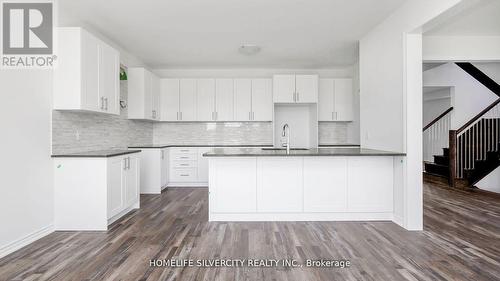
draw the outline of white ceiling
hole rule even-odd
[[[358,58],[358,40],[407,0],[215,0],[141,0],[65,0],[58,1],[60,14],[59,22],[61,26],[90,25],[154,68],[171,67],[266,67],[311,68],[352,65]],[[263,50],[255,56],[240,55],[237,50],[241,44],[258,44]]]
[[[488,36],[500,36],[500,0],[481,0],[477,5],[451,18],[441,25],[426,33],[425,35],[460,35],[467,36],[471,35]]]

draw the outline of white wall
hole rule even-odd
[[[424,36],[423,43],[423,55],[424,61],[500,61],[500,36]]]
[[[443,92],[448,93],[448,97],[444,97],[429,99],[425,99],[424,97],[423,106],[423,124],[424,126],[428,124],[437,117],[445,111],[451,106],[451,97],[449,96],[450,92],[449,89],[447,90],[440,90]]]
[[[461,2],[460,0],[409,0],[390,16],[367,34],[360,41],[360,130],[361,146],[369,148],[407,152],[406,163],[402,163],[402,168],[398,166],[395,172],[400,171],[404,173],[401,184],[394,187],[404,189],[395,200],[403,200],[403,209],[394,216],[401,217],[399,223],[404,227],[411,230],[421,230],[423,226],[422,193],[422,86],[421,78],[422,72],[422,41],[420,28],[451,9]],[[407,34],[413,32],[417,34]]]
[[[0,114],[0,126],[2,134],[1,143],[3,150],[0,165],[0,228],[0,257],[25,244],[52,231],[54,202],[52,162],[50,156],[51,128],[52,72],[48,70],[0,70],[0,80],[2,100]]]
[[[481,189],[493,192],[500,193],[500,167],[498,167],[492,172],[476,184],[475,186]]]
[[[474,62],[473,64],[484,73],[487,75],[497,83],[500,84],[500,61],[498,62]]]
[[[423,82],[425,87],[441,87],[452,86],[454,89],[451,94],[451,103],[454,108],[451,114],[451,129],[458,129],[468,121],[497,99],[499,98],[487,88],[459,67],[454,63],[447,63],[438,67],[425,71],[423,75]]]

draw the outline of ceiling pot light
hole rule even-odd
[[[240,46],[238,50],[241,54],[248,55],[254,55],[260,52],[261,49],[260,46],[254,45],[245,44],[245,45]]]

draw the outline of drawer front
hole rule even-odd
[[[178,154],[197,154],[198,152],[198,148],[170,148],[171,153]]]
[[[176,168],[196,168],[197,166],[197,161],[183,161],[179,160],[177,161],[173,161],[173,167]]]
[[[196,182],[197,180],[197,170],[195,169],[190,168],[188,169],[173,169],[171,176],[171,182]]]
[[[197,154],[181,154],[175,153],[171,155],[171,160],[174,161],[197,161]]]

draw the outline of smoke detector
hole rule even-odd
[[[260,52],[261,51],[261,47],[257,45],[247,44],[243,44],[245,45],[240,46],[238,50],[241,54],[248,55],[254,55]]]

